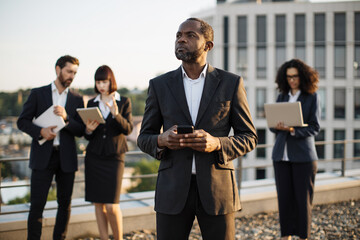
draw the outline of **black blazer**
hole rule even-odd
[[[289,132],[283,131],[279,131],[273,128],[269,129],[276,134],[276,138],[275,143],[273,148],[272,157],[273,161],[278,161],[282,160],[284,152],[285,142],[287,146],[287,152],[289,161],[294,162],[307,162],[314,161],[318,159],[315,146],[315,136],[320,132],[320,126],[319,122],[320,118],[320,104],[318,95],[315,93],[313,94],[301,93],[297,101],[301,102],[302,111],[304,123],[309,125],[306,127],[294,127],[295,131],[295,136],[292,136]],[[288,102],[289,98],[289,94],[280,94],[278,97],[277,102]]]
[[[41,127],[38,126],[32,123],[33,117],[37,118],[53,104],[52,99],[51,85],[52,84],[38,88],[32,89],[30,94],[27,100],[24,104],[23,109],[17,121],[17,125],[20,130],[30,135],[32,138],[29,167],[34,170],[38,170],[45,169],[48,165],[51,156],[53,145],[53,140],[47,141],[42,145],[39,145],[38,141],[40,136]],[[85,126],[76,111],[77,108],[81,108],[84,106],[82,97],[74,94],[73,92],[69,91],[67,97],[65,109],[69,118],[69,122],[60,132],[60,159],[61,169],[65,172],[72,172],[77,171],[77,156],[76,145],[74,136],[82,137]]]
[[[222,147],[222,151],[208,153],[198,152],[188,148],[177,150],[166,149],[161,156],[157,153],[157,138],[161,130],[165,131],[174,125],[187,124],[193,125],[186,99],[181,68],[150,80],[145,110],[140,133],[137,144],[141,150],[160,160],[159,172],[157,180],[155,203],[155,211],[167,214],[177,214],[184,208],[190,185],[193,154],[195,154],[195,158],[197,182],[200,198],[206,213],[213,215],[227,214],[241,209],[238,190],[236,184],[234,169],[232,160],[254,149],[257,143],[257,137],[250,113],[242,78],[238,76],[213,67],[209,65],[195,126],[195,129],[203,129],[215,137],[219,137]],[[234,132],[233,136],[228,136],[232,127]]]
[[[105,124],[101,124],[97,127],[93,133],[89,135],[85,133],[85,138],[90,141],[85,152],[88,154],[94,154],[98,156],[107,157],[113,158],[114,157],[121,161],[122,154],[128,151],[128,147],[125,135],[129,135],[133,129],[132,115],[132,111],[130,99],[125,97],[121,96],[121,100],[116,102],[118,107],[119,113],[114,119],[111,113],[107,116]],[[88,101],[88,107],[99,107],[99,102],[94,102],[95,98]]]

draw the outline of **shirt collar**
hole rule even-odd
[[[207,63],[200,74],[199,78],[203,77],[205,79],[208,67],[208,65]],[[181,64],[182,74],[183,79],[187,79],[185,78],[192,79],[190,78],[189,78],[184,69],[182,65]]]
[[[291,97],[294,97],[298,98],[300,96],[301,92],[301,90],[298,90],[295,95],[292,95],[291,93],[291,89],[288,94],[290,98]]]
[[[115,99],[116,101],[120,101],[121,99],[121,97],[119,93],[115,91],[114,94]],[[94,102],[100,102],[101,98],[101,94],[98,94],[95,99]]]
[[[51,84],[51,88],[52,92],[57,91],[58,91],[57,87],[56,86],[54,80]],[[68,87],[62,92],[66,94],[67,94],[69,90],[69,87]]]

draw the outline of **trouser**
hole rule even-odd
[[[60,165],[60,154],[58,150],[54,148],[47,168],[43,170],[32,170],[30,193],[30,202],[31,204],[28,219],[28,239],[35,240],[41,239],[43,212],[47,199],[48,194],[54,175],[57,187],[57,197],[58,207],[53,235],[53,240],[65,239],[68,224],[71,210],[71,198],[75,176],[75,172],[62,172]]]
[[[301,163],[295,163],[287,161],[280,161],[278,162],[274,162],[275,177],[278,199],[279,214],[280,218],[281,236],[287,236],[296,235],[302,238],[310,238],[311,228],[312,204],[314,193],[314,187],[315,177],[317,170],[317,161]]]
[[[183,210],[179,214],[173,215],[165,214],[157,212],[156,216],[157,226],[157,240],[185,240],[188,238],[196,215],[202,235],[202,239],[207,240],[235,240],[235,224],[234,213],[223,215],[210,215],[205,212],[200,200],[195,175],[192,175],[191,184],[186,204]]]

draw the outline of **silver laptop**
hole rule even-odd
[[[285,123],[283,124],[290,127],[303,127],[308,126],[308,124],[304,124],[303,121],[302,111],[301,106],[301,102],[280,102],[282,103],[278,103],[264,104],[265,114],[268,126],[268,127],[273,128],[271,127],[276,127],[277,123],[281,121]]]

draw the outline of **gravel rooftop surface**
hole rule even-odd
[[[322,240],[360,240],[360,199],[328,204],[320,205],[316,205],[313,207],[312,228],[312,234],[311,239]],[[266,213],[261,213],[249,216],[244,216],[236,219],[236,233],[235,240],[248,240],[259,239],[263,240],[280,239],[280,227],[278,217],[278,212],[270,212]],[[156,235],[155,230],[139,230],[124,235],[124,240],[156,240]],[[190,235],[189,240],[202,240],[200,230],[198,225],[194,224]],[[96,240],[96,238],[87,238],[83,240]],[[298,237],[293,237],[293,240],[298,240]]]

